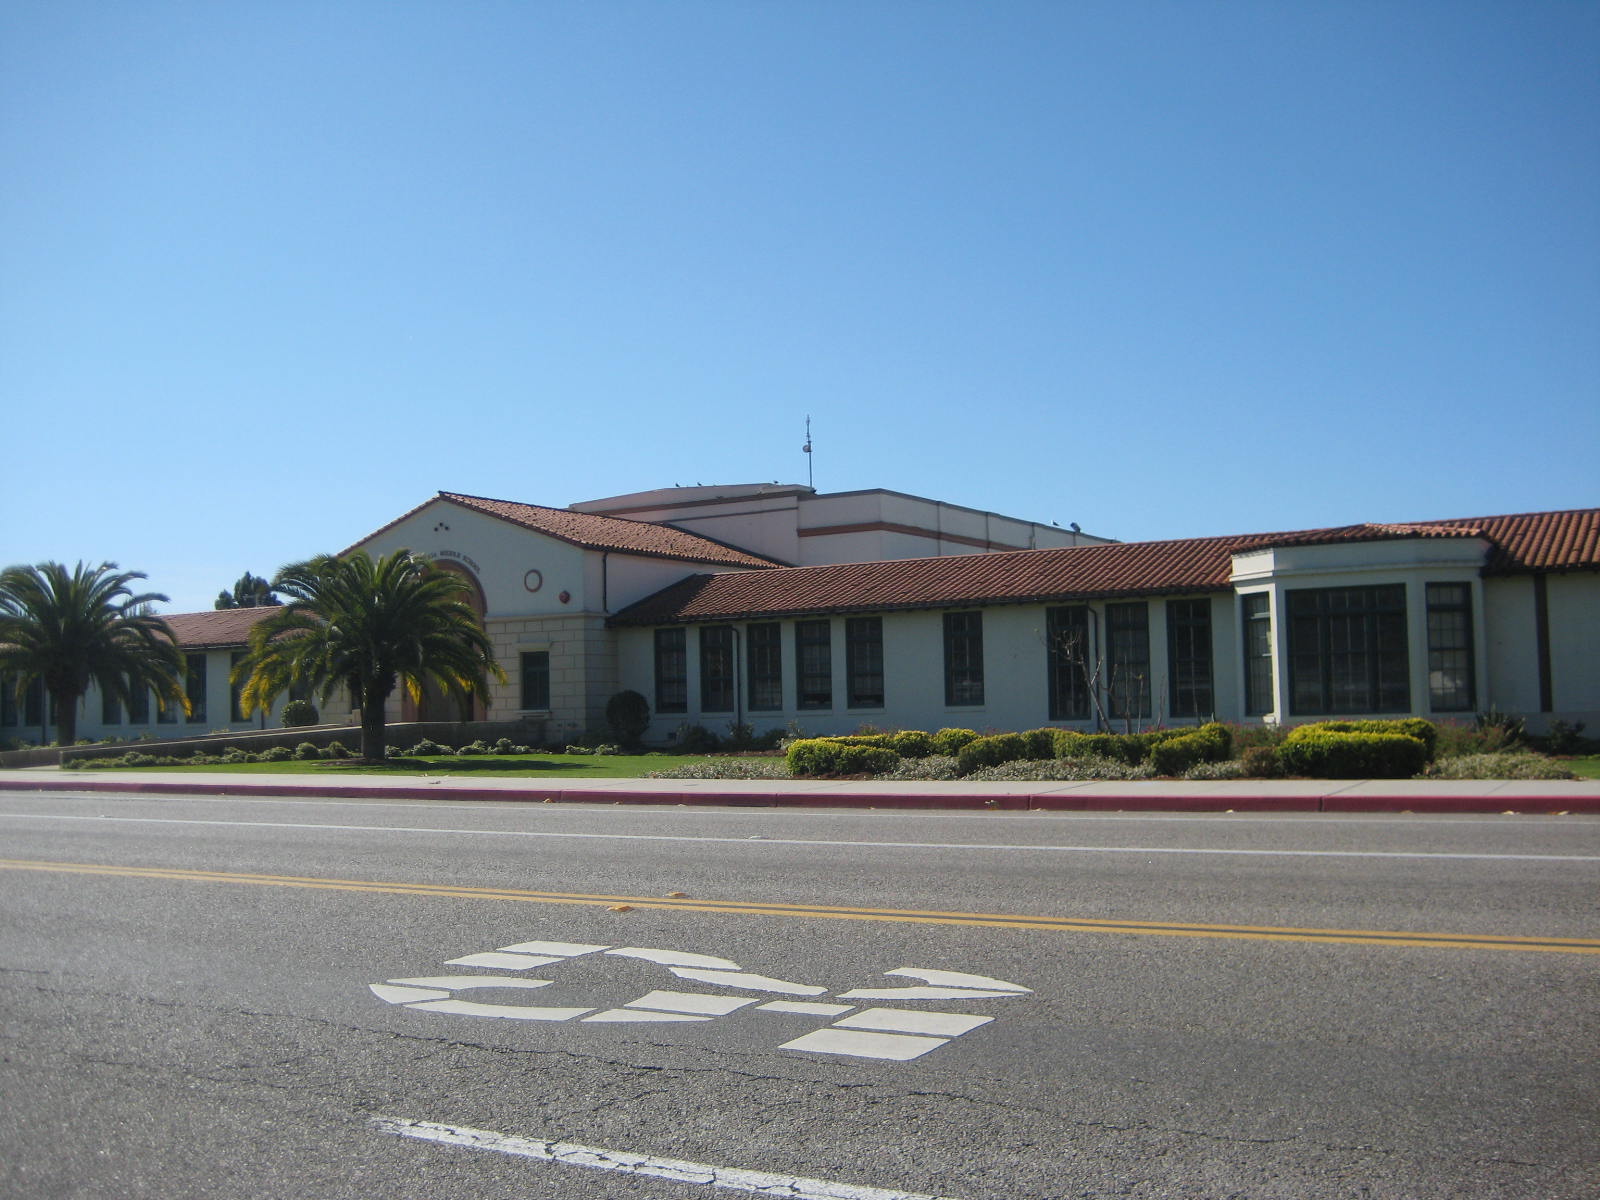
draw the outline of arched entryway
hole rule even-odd
[[[408,692],[402,692],[401,721],[466,721],[487,719],[487,706],[482,699],[469,702],[463,702],[448,695],[435,684],[429,683],[424,690],[420,703],[413,701]],[[474,573],[463,564],[451,559],[434,559],[433,566],[461,577],[469,584],[469,590],[463,597],[482,622],[487,610],[486,596],[481,584]]]

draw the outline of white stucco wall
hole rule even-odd
[[[934,730],[952,726],[988,731],[1023,730],[1053,724],[1088,728],[1093,722],[1049,721],[1045,606],[994,606],[983,610],[984,704],[976,706],[945,705],[943,610],[879,613],[882,619],[885,704],[880,708],[852,708],[847,703],[846,617],[831,617],[834,704],[827,710],[797,708],[795,701],[797,679],[794,620],[779,621],[783,680],[783,708],[775,711],[748,711],[745,622],[728,623],[738,629],[740,716],[758,732],[792,726],[809,735],[849,733],[865,723],[879,727]],[[736,714],[700,712],[699,625],[685,626],[688,669],[688,713],[654,715],[648,738],[663,742],[681,725],[697,724],[723,735]],[[1169,716],[1170,690],[1167,679],[1166,597],[1149,599],[1151,676],[1149,684],[1152,715],[1135,726],[1193,723]],[[616,629],[618,681],[655,703],[654,630],[646,628]],[[1213,671],[1219,711],[1238,686],[1228,680],[1228,656],[1236,657],[1237,638],[1232,633],[1232,597],[1211,596],[1214,654]],[[1104,604],[1090,605],[1103,629]]]

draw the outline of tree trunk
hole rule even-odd
[[[52,699],[56,705],[56,713],[57,745],[64,747],[72,746],[76,743],[78,706],[81,695],[68,696],[55,694],[47,689],[47,705]]]
[[[361,758],[370,761],[382,761],[386,755],[386,736],[385,699],[370,700],[361,707]]]

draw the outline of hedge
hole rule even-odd
[[[1303,727],[1293,732],[1276,753],[1286,773],[1319,778],[1410,778],[1422,771],[1428,761],[1426,744],[1419,738],[1399,733],[1382,732],[1378,733],[1307,729]]]
[[[977,731],[963,728],[942,728],[933,735],[934,753],[943,756],[956,757],[963,746],[975,740],[980,736]]]
[[[853,774],[876,774],[894,770],[901,759],[892,749],[866,743],[875,740],[878,734],[867,737],[801,739],[791,743],[786,754],[786,761],[792,776],[809,776]]]
[[[1286,742],[1321,733],[1401,734],[1423,741],[1428,762],[1433,761],[1437,753],[1438,730],[1432,722],[1419,718],[1341,720],[1320,722],[1299,726],[1289,731]]]
[[[1006,733],[975,738],[960,748],[957,757],[957,768],[960,774],[965,775],[977,770],[1033,757],[1029,751],[1029,739],[1026,735],[1017,733]]]
[[[1229,758],[1231,751],[1231,734],[1223,725],[1212,723],[1193,731],[1166,738],[1149,747],[1148,760],[1159,775],[1180,776],[1200,762],[1220,762]]]

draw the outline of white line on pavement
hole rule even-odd
[[[373,1117],[370,1122],[378,1130],[388,1134],[496,1152],[562,1164],[673,1180],[682,1183],[785,1197],[795,1200],[940,1200],[930,1195],[683,1161],[565,1142],[527,1139],[485,1130],[391,1117]]]
[[[125,817],[30,813],[0,813],[0,819],[98,822],[319,830],[325,832],[359,832],[581,840],[629,841],[768,846],[804,846],[883,849],[1029,852],[1243,856],[1260,857],[1311,857],[1428,860],[1465,860],[1600,863],[1600,856],[1588,855],[1278,849],[1240,849],[1236,848],[903,842],[830,839],[758,838],[564,832],[255,821],[187,818]]]

